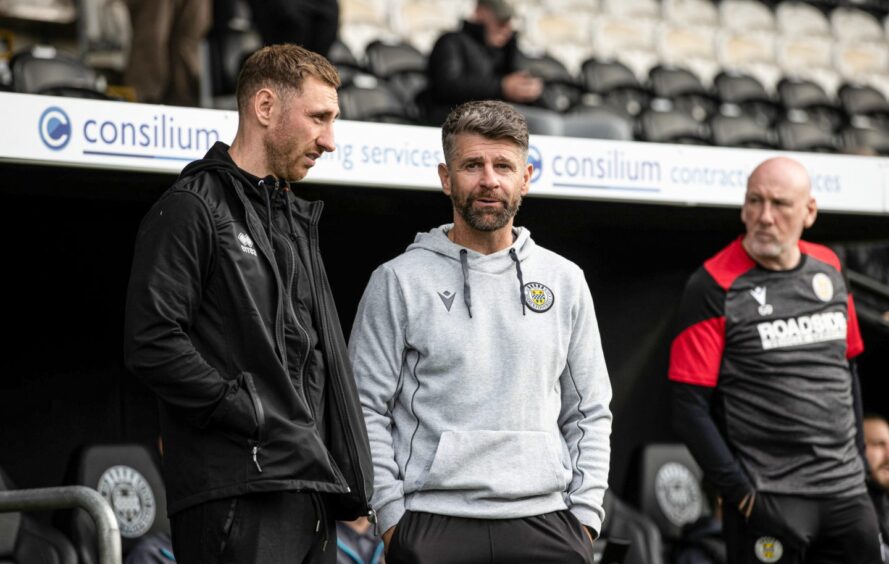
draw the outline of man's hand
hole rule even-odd
[[[749,518],[752,513],[755,501],[756,495],[755,491],[745,495],[739,503],[738,508],[739,512],[744,516],[745,520]]]
[[[501,86],[504,97],[507,101],[523,103],[532,102],[536,100],[541,94],[543,87],[543,83],[541,79],[533,76],[527,71],[516,71],[503,77],[501,82]]]
[[[388,553],[390,542],[394,533],[396,526],[392,526],[392,527],[383,533],[382,538],[384,545],[384,553]]]

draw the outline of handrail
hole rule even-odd
[[[889,300],[889,285],[884,284],[875,279],[852,270],[847,269],[846,273],[850,282],[863,288],[888,300]]]
[[[122,560],[121,540],[118,522],[110,505],[97,491],[84,486],[67,486],[47,488],[0,491],[0,513],[7,512],[81,508],[87,511],[95,522],[98,534],[98,564],[121,564]]]

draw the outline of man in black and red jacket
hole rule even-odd
[[[802,562],[876,564],[881,562],[877,521],[866,489],[860,426],[860,396],[853,358],[864,351],[853,302],[846,287],[837,256],[825,247],[799,240],[804,229],[812,226],[818,213],[808,174],[801,164],[784,156],[764,161],[750,175],[741,215],[747,232],[707,261],[690,277],[680,307],[679,329],[671,348],[670,375],[674,427],[723,498],[725,535],[730,563]]]

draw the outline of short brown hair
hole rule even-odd
[[[508,139],[517,145],[521,150],[525,158],[527,158],[529,135],[527,123],[524,116],[507,103],[490,100],[486,101],[473,101],[462,104],[450,112],[442,127],[442,142],[446,163],[450,165],[456,146],[456,136],[463,133],[477,134],[489,139]]]
[[[339,74],[333,65],[323,56],[295,44],[281,44],[264,47],[250,55],[244,63],[239,74],[236,94],[239,113],[243,111],[251,97],[261,88],[268,87],[289,90],[297,94],[301,93],[303,81],[308,76],[313,76],[335,88],[340,86]]]

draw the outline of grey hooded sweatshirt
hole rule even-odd
[[[369,436],[375,473],[373,500],[381,532],[398,523],[405,509],[459,517],[502,519],[525,517],[568,508],[582,523],[600,532],[610,456],[611,390],[590,292],[580,267],[534,243],[527,229],[514,228],[515,241],[509,248],[486,256],[453,243],[447,237],[451,224],[418,235],[405,253],[375,269],[361,301],[350,339],[350,353]]]

